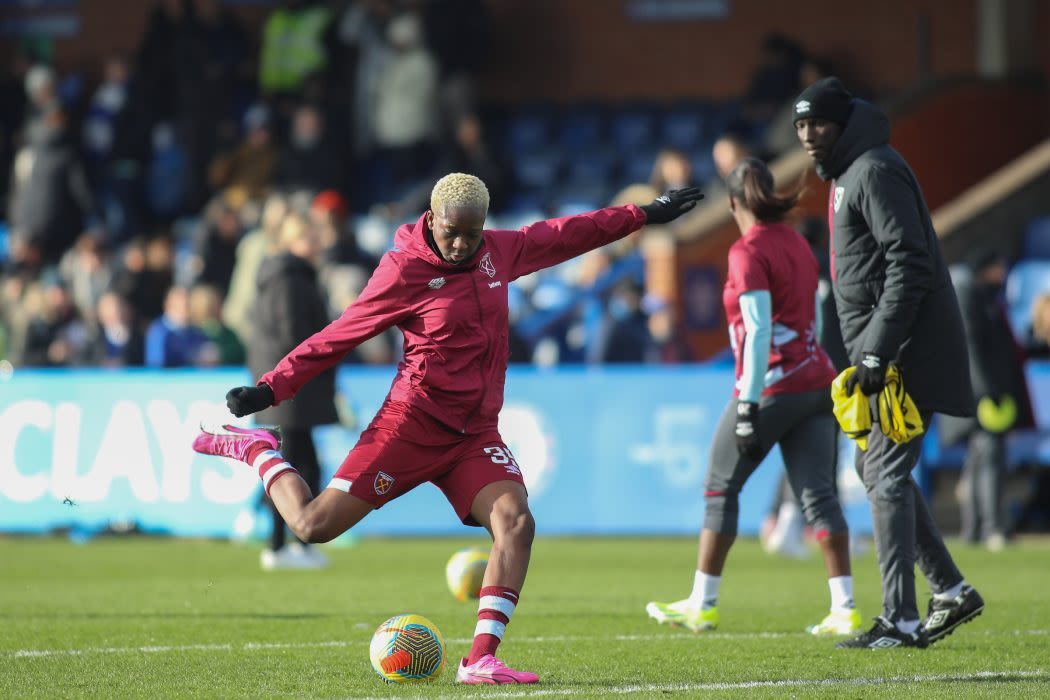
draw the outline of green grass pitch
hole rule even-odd
[[[810,638],[801,631],[823,615],[829,598],[817,552],[802,562],[767,556],[754,541],[742,540],[731,554],[721,600],[722,628],[715,634],[699,635],[659,626],[646,618],[643,607],[649,599],[672,600],[687,595],[696,558],[693,539],[600,539],[542,538],[536,542],[530,575],[500,654],[509,663],[541,674],[540,686],[506,688],[454,686],[454,665],[468,649],[477,604],[456,602],[445,588],[443,566],[453,551],[481,539],[365,539],[352,548],[328,548],[333,565],[324,572],[260,572],[257,547],[207,541],[128,538],[102,539],[79,545],[56,539],[0,539],[0,697],[490,697],[663,697],[669,694],[714,696],[791,697],[1050,697],[1050,540],[1030,539],[998,555],[952,543],[962,570],[988,601],[985,614],[927,650],[839,651],[830,640]],[[374,628],[387,617],[400,612],[417,612],[433,620],[446,636],[448,665],[438,682],[424,687],[384,684],[371,670],[366,649]],[[858,602],[865,617],[877,615],[880,597],[874,555],[869,552],[854,560]],[[926,586],[920,582],[920,601],[925,610]]]

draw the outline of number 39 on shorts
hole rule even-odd
[[[493,446],[484,448],[484,452],[489,455],[492,462],[501,465],[508,465],[508,472],[512,468],[520,472],[520,468],[510,450],[500,446]]]

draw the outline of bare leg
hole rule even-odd
[[[524,582],[530,558],[535,529],[535,522],[528,506],[526,489],[521,484],[511,481],[500,481],[486,485],[476,496],[471,508],[471,516],[488,530],[493,539],[493,544],[482,586],[500,586],[520,591]]]
[[[277,478],[270,486],[270,498],[292,532],[302,541],[308,543],[317,543],[330,541],[352,527],[374,509],[372,505],[357,497],[333,488],[326,488],[314,499],[307,483],[294,471]]]
[[[849,532],[841,532],[828,535],[820,541],[820,545],[824,559],[827,572],[829,578],[851,575],[849,551]]]
[[[735,540],[735,534],[724,534],[705,528],[700,533],[698,560],[697,569],[703,573],[712,576],[721,576],[728,553]]]

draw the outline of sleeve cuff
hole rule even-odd
[[[634,218],[635,224],[634,230],[638,230],[644,227],[647,222],[647,217],[645,213],[639,206],[633,204],[629,204],[624,207]]]
[[[291,398],[292,394],[289,390],[289,388],[280,375],[275,372],[270,372],[265,375],[259,380],[258,384],[267,384],[271,389],[274,395],[274,407],[286,399]]]

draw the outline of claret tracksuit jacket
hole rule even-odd
[[[393,249],[386,253],[359,298],[328,326],[307,339],[281,360],[275,369],[260,379],[272,388],[277,404],[294,396],[304,384],[335,363],[360,343],[395,325],[404,333],[404,353],[387,398],[419,408],[454,431],[469,435],[496,428],[504,397],[505,377],[509,354],[508,284],[517,278],[564,261],[629,235],[645,225],[646,215],[634,205],[599,210],[581,215],[539,222],[515,231],[486,230],[477,253],[467,262],[456,266],[443,260],[428,245],[425,217],[397,229]]]

